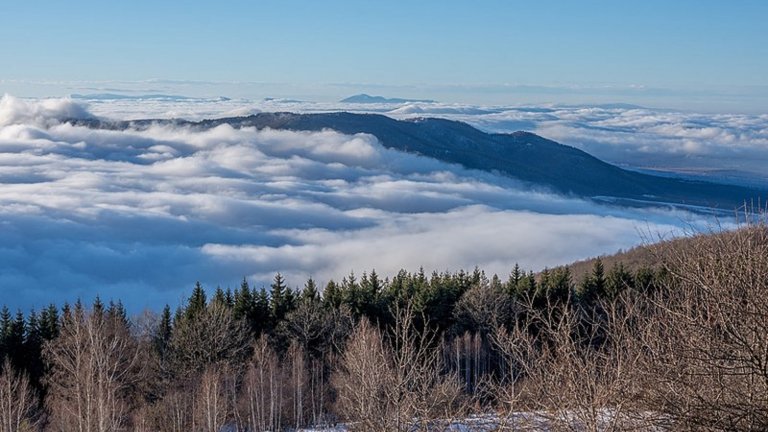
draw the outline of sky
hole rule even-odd
[[[407,1],[365,2],[339,0],[321,1],[212,1],[163,2],[139,0],[128,2],[74,1],[1,1],[0,6],[0,91],[21,96],[61,96],[72,90],[162,90],[175,83],[174,90],[211,96],[220,91],[231,97],[302,97],[315,100],[333,100],[362,91],[391,96],[429,98],[450,102],[485,103],[546,102],[631,102],[656,106],[730,112],[765,112],[768,96],[768,2],[748,0],[731,2],[698,0],[624,2],[608,1]]]

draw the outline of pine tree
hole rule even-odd
[[[106,314],[108,321],[114,325],[120,326],[126,328],[130,328],[130,321],[127,316],[127,313],[123,304],[119,299],[117,302],[110,300],[109,306]]]
[[[24,356],[22,363],[27,371],[31,381],[34,386],[38,386],[43,374],[44,370],[42,359],[42,346],[43,340],[41,334],[41,320],[36,312],[33,309],[28,316],[26,324],[26,335],[24,341]]]
[[[382,293],[384,290],[384,284],[379,277],[374,268],[369,275],[367,284],[363,290],[367,300],[364,310],[365,314],[372,320],[379,320],[383,317],[383,313],[385,308],[382,301]]]
[[[501,281],[501,280],[497,274],[493,274],[493,275],[490,281],[490,287],[493,291],[498,292],[502,292],[503,290],[503,285]]]
[[[569,301],[573,287],[572,275],[568,266],[557,268],[551,275],[549,292],[548,293],[548,297],[554,301],[564,304]]]
[[[235,291],[234,296],[233,315],[235,319],[246,319],[249,323],[249,327],[254,325],[250,322],[254,317],[255,301],[248,283],[245,277],[244,277],[239,289]]]
[[[524,272],[521,269],[518,263],[516,263],[507,281],[506,287],[506,291],[508,295],[513,296],[516,294],[518,285],[520,281],[524,276]]]
[[[98,294],[97,294],[94,300],[92,308],[92,315],[97,318],[99,319],[103,318],[105,309],[103,303],[100,298]]]
[[[624,264],[620,262],[612,267],[606,278],[606,293],[609,298],[614,298],[626,289],[634,289],[635,282],[632,274],[625,269]]]
[[[9,352],[9,339],[11,332],[11,327],[13,324],[13,320],[11,316],[11,311],[7,308],[9,307],[4,305],[2,311],[0,311],[0,354],[2,354],[2,358],[0,358],[1,362]]]
[[[162,358],[164,358],[166,353],[173,329],[172,327],[171,312],[170,306],[166,304],[161,314],[160,321],[159,321],[154,339],[155,348]]]
[[[483,279],[485,279],[485,275],[483,271],[480,270],[478,266],[476,266],[471,277],[471,283],[476,286],[478,286],[482,284],[483,283]]]
[[[234,298],[232,290],[228,287],[226,291],[225,292],[225,302],[228,308],[232,308],[234,305]]]
[[[322,294],[323,303],[326,308],[334,310],[340,308],[343,300],[341,292],[337,284],[333,280],[329,280]]]
[[[529,270],[529,273],[521,277],[517,284],[516,293],[516,297],[527,298],[532,298],[536,296],[538,288],[535,276],[533,272]]]
[[[40,329],[40,320],[37,313],[36,314],[35,309],[31,310],[27,319],[26,326],[26,334],[24,342],[26,347],[29,348],[39,347],[41,345],[42,341]]]
[[[606,281],[604,267],[601,259],[597,258],[594,265],[593,269],[592,276],[595,286],[598,295],[603,295],[606,291]]]
[[[635,273],[634,278],[634,288],[643,292],[647,293],[653,290],[654,285],[655,277],[654,271],[648,267],[644,267],[639,268]]]
[[[50,341],[59,335],[59,318],[58,309],[54,304],[50,304],[47,308],[42,311],[40,315],[40,336],[43,341]]]
[[[300,294],[298,288],[296,290],[286,287],[284,294],[284,312],[283,317],[288,313],[296,308],[297,302]]]
[[[223,289],[219,286],[217,286],[217,287],[212,298],[211,303],[215,303],[225,307],[229,306],[227,299],[227,297]]]
[[[301,293],[301,302],[314,303],[320,300],[320,297],[317,288],[316,284],[312,277],[310,277],[305,284],[304,288]]]
[[[68,302],[65,301],[61,309],[61,315],[59,321],[58,329],[60,330],[61,327],[72,320],[72,309]]]
[[[286,295],[286,289],[285,280],[279,271],[274,277],[273,282],[270,286],[270,302],[271,316],[274,323],[276,323],[282,320],[287,312]]]
[[[184,320],[186,316],[185,313],[185,309],[180,306],[178,307],[177,307],[174,313],[173,321],[174,325]]]
[[[191,295],[188,301],[185,314],[186,318],[190,319],[194,319],[200,315],[205,309],[207,305],[207,300],[205,291],[199,281],[197,281],[195,286]]]
[[[80,322],[84,319],[85,315],[85,309],[82,302],[80,298],[78,298],[73,308],[72,313],[70,318]]]
[[[26,328],[25,317],[21,310],[18,310],[14,318],[10,324],[9,330],[5,338],[5,344],[7,355],[16,369],[21,369],[24,365],[24,361],[26,354],[24,350],[24,343]]]
[[[595,260],[592,272],[583,279],[577,290],[577,294],[579,301],[585,308],[593,308],[598,300],[606,296],[606,281],[604,269],[601,259],[599,258]]]
[[[252,294],[254,298],[254,309],[252,317],[253,328],[254,330],[254,335],[258,335],[267,330],[272,330],[271,312],[270,305],[270,299],[266,289],[262,287],[257,294],[254,290]]]

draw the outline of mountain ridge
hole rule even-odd
[[[339,102],[346,103],[358,103],[362,104],[383,103],[435,103],[436,101],[428,99],[418,99],[396,98],[389,98],[382,96],[374,96],[363,93],[344,98]]]
[[[233,127],[249,127],[301,131],[318,131],[330,129],[346,134],[366,133],[375,136],[384,147],[421,155],[479,170],[497,172],[534,185],[543,186],[562,194],[606,201],[605,197],[616,197],[626,205],[679,205],[731,211],[747,202],[766,196],[766,190],[711,182],[657,176],[623,169],[603,161],[579,149],[550,140],[530,132],[520,131],[506,134],[483,132],[466,123],[438,118],[418,118],[398,120],[379,114],[359,114],[340,111],[336,112],[300,114],[287,112],[260,113],[244,117],[233,117],[198,121],[174,120],[139,120],[127,122],[112,122],[100,120],[72,120],[77,123],[98,128],[142,128],[154,124],[171,124],[205,129],[227,124]]]

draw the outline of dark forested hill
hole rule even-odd
[[[546,139],[532,133],[489,134],[461,122],[432,118],[397,120],[381,115],[334,112],[309,114],[281,113],[262,113],[246,117],[227,118],[192,122],[173,120],[174,124],[205,128],[226,124],[236,127],[249,127],[304,131],[315,131],[330,129],[347,134],[365,133],[375,135],[384,147],[426,156],[472,169],[498,172],[532,184],[545,187],[560,193],[583,197],[604,199],[609,196],[634,205],[646,203],[670,203],[732,210],[742,204],[766,195],[767,191],[737,186],[656,176],[625,170],[602,161],[581,150]],[[82,119],[79,123],[95,127],[142,127],[162,121],[148,120],[114,123]]]

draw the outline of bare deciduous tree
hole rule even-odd
[[[243,421],[248,430],[278,430],[282,429],[283,375],[276,353],[269,345],[266,336],[261,336],[253,348],[253,356],[247,365],[243,379],[240,405]]]
[[[44,356],[50,368],[48,379],[49,391],[47,404],[51,413],[52,424],[58,431],[107,432],[122,430],[126,426],[129,412],[129,391],[138,376],[138,348],[125,323],[120,318],[100,313],[88,313],[77,308],[74,313],[63,321],[59,336],[45,345]]]
[[[38,396],[32,387],[26,374],[17,372],[6,358],[0,371],[0,432],[31,432],[38,429]]]
[[[357,325],[341,356],[340,364],[331,380],[338,393],[338,409],[351,423],[353,430],[380,431],[426,430],[448,421],[461,413],[459,402],[462,386],[454,375],[444,374],[440,347],[435,342],[434,334],[428,330],[418,331],[415,326],[413,310],[409,306],[395,311],[395,323],[390,329],[390,334],[385,336],[364,318]]]
[[[550,305],[543,309],[533,307],[532,301],[524,304],[522,318],[511,330],[500,326],[494,333],[494,341],[505,356],[509,367],[507,383],[501,387],[500,392],[509,412],[520,410],[536,411],[536,417],[546,419],[549,428],[557,430],[590,431],[623,431],[649,428],[649,422],[637,403],[636,381],[639,377],[641,352],[632,335],[638,322],[629,323],[625,318],[633,316],[634,299],[620,298],[603,305],[601,318],[587,316],[565,304]],[[517,424],[510,427],[521,427]]]
[[[240,360],[247,351],[248,345],[248,335],[245,323],[241,320],[235,319],[232,312],[227,306],[217,302],[212,302],[195,318],[184,318],[175,323],[170,342],[171,360],[169,364],[173,371],[186,373],[193,372],[201,372],[209,365],[224,361]]]
[[[768,227],[759,224],[730,232],[696,237],[687,243],[674,243],[657,247],[657,251],[671,277],[667,289],[655,299],[656,313],[652,332],[648,333],[645,343],[653,353],[654,361],[649,364],[648,375],[656,379],[649,389],[649,399],[654,409],[667,413],[679,424],[698,429],[740,431],[768,430]]]
[[[233,374],[225,364],[215,364],[207,367],[201,376],[197,388],[195,400],[194,414],[197,418],[195,430],[203,432],[218,432],[226,425],[228,421],[232,421],[232,415],[233,411],[228,386],[227,378]]]

